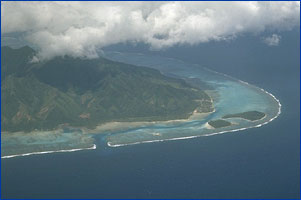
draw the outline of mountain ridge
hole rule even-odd
[[[187,118],[197,107],[200,112],[212,112],[213,106],[210,98],[204,91],[192,86],[183,80],[162,75],[158,70],[111,61],[104,58],[92,59],[92,60],[68,57],[57,57],[53,59],[36,63],[29,62],[36,52],[29,47],[23,47],[19,49],[13,49],[9,47],[1,47],[1,131],[13,132],[20,131],[47,130],[53,130],[62,125],[77,127],[95,128],[99,124],[114,121],[166,120]]]

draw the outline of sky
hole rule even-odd
[[[195,45],[212,41],[232,41],[245,34],[253,34],[266,45],[273,47],[281,44],[281,32],[300,26],[300,2],[284,2],[1,2],[1,36],[16,33],[22,33],[26,41],[39,48],[39,52],[37,56],[38,60],[50,59],[54,57],[67,55],[77,57],[98,58],[97,50],[114,44],[125,43],[143,43],[149,45],[149,49],[156,50],[166,49],[178,45]],[[270,36],[263,37],[261,34],[266,31],[272,32]]]

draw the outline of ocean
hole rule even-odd
[[[1,159],[1,198],[171,198],[300,198],[300,68],[300,32],[296,30],[282,34],[281,46],[275,47],[268,47],[253,36],[246,36],[234,41],[200,45],[195,47],[180,47],[160,52],[151,52],[157,55],[177,58],[186,62],[199,64],[216,71],[227,74],[265,89],[275,95],[280,101],[282,105],[282,112],[280,116],[270,123],[261,127],[230,133],[206,137],[127,146],[115,148],[107,147],[69,153],[58,153]],[[121,51],[151,53],[142,46],[129,47],[129,45],[121,45],[110,48]],[[96,146],[105,146],[105,139],[98,135]]]

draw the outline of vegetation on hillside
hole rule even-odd
[[[2,47],[1,60],[1,131],[16,131],[47,130],[55,129],[62,125],[93,128],[98,124],[111,121],[130,121],[161,120],[187,118],[198,106],[201,111],[209,111],[213,109],[209,96],[202,90],[190,85],[183,80],[164,76],[158,70],[115,62],[102,58],[92,60],[66,57],[57,57],[51,60],[37,63],[30,63],[35,51],[29,47],[23,47],[19,49],[13,49],[9,47]]]

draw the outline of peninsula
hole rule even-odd
[[[102,124],[114,122],[165,121],[165,120],[186,119],[197,109],[198,112],[211,112],[213,108],[212,100],[203,90],[181,79],[164,76],[158,70],[111,61],[105,58],[91,59],[66,57],[57,57],[50,60],[38,62],[30,62],[36,53],[32,48],[26,46],[19,49],[14,49],[7,47],[1,47],[1,102],[1,132],[12,132],[49,131],[64,127],[73,127],[93,129]]]

